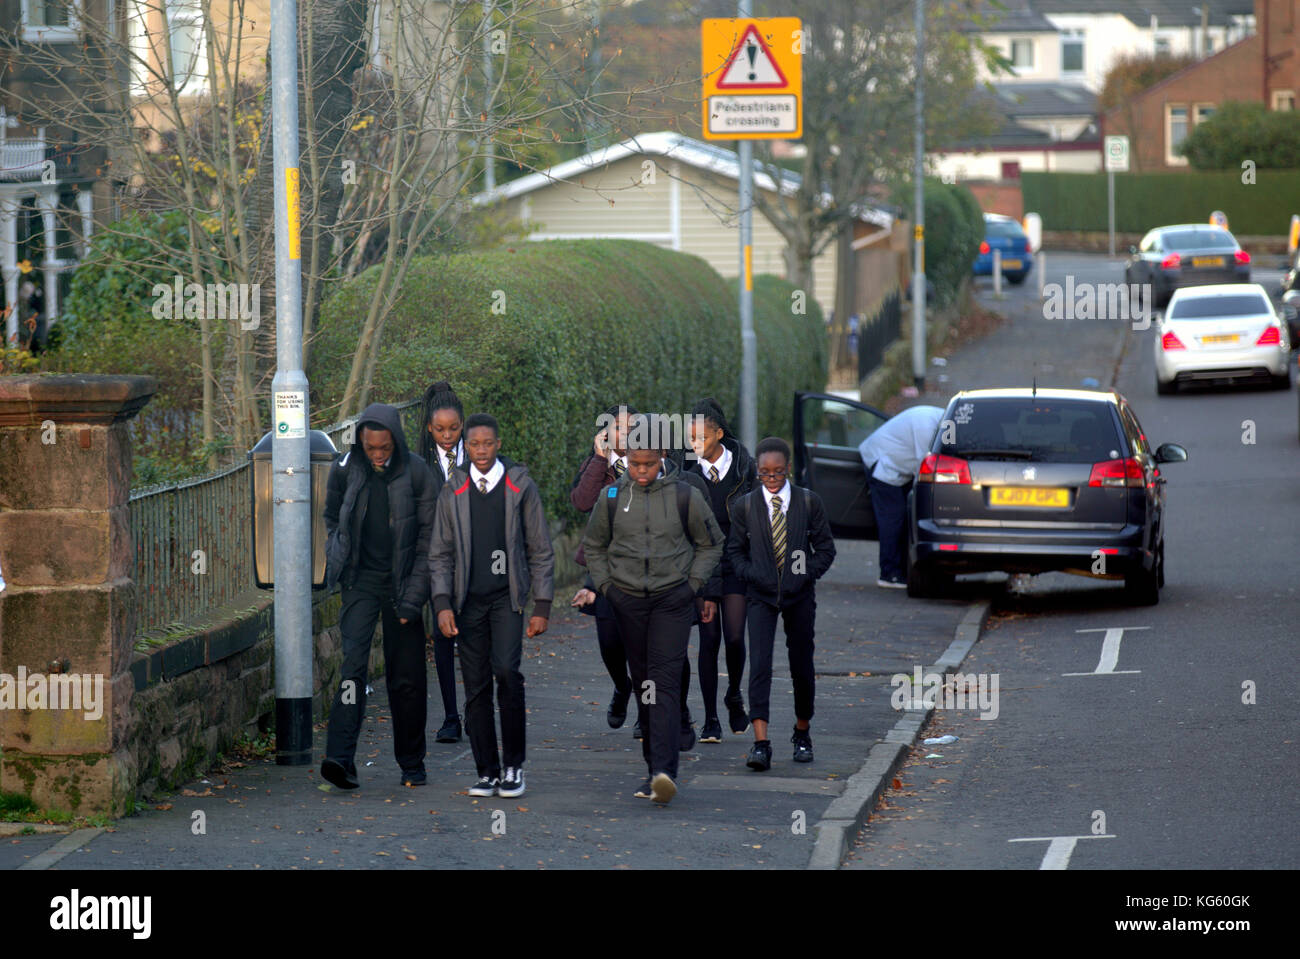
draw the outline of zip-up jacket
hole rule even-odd
[[[774,557],[770,518],[762,487],[758,486],[736,503],[732,511],[732,525],[725,549],[734,574],[745,582],[748,599],[779,606],[801,597],[830,568],[835,555],[835,546],[821,498],[813,491],[791,485],[791,498],[786,515],[786,561],[779,572]]]
[[[629,594],[643,596],[657,594],[676,587],[686,580],[698,597],[715,571],[722,555],[723,537],[707,497],[689,476],[666,462],[663,473],[643,489],[626,474],[613,486],[605,489],[602,499],[613,489],[616,496],[613,527],[609,527],[609,510],[600,502],[592,510],[582,542],[592,583],[597,592],[607,596],[610,584]],[[677,483],[686,482],[692,487],[687,516],[687,531],[683,529],[677,502]]]
[[[358,418],[356,439],[351,448],[330,467],[324,515],[328,535],[326,547],[326,582],[331,588],[337,583],[348,589],[355,579],[361,551],[361,537],[368,504],[367,482],[372,469],[362,446],[362,425],[372,424],[391,431],[395,447],[388,469],[393,473],[388,483],[389,523],[392,533],[392,576],[395,606],[400,618],[418,619],[429,597],[427,571],[429,547],[434,525],[433,479],[423,459],[409,454],[398,412],[388,404],[370,404]]]
[[[533,615],[549,618],[554,592],[554,553],[539,491],[524,465],[499,456],[506,473],[500,481],[505,485],[505,534],[507,546],[506,569],[512,608],[521,614],[531,592],[534,602]],[[470,537],[470,477],[467,466],[454,469],[438,498],[435,525],[429,560],[429,574],[435,612],[450,610],[459,615],[468,594],[472,548]]]

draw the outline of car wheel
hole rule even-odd
[[[1151,570],[1139,569],[1125,576],[1125,588],[1130,604],[1148,606],[1157,604],[1159,600],[1159,583],[1160,575],[1158,567],[1161,558],[1157,554],[1157,559]]]
[[[913,563],[908,572],[908,579],[907,590],[909,596],[916,598],[941,598],[952,591],[956,579],[953,574],[936,571]]]
[[[1155,379],[1155,386],[1157,394],[1162,395],[1171,395],[1177,392],[1177,381],[1162,382],[1157,375]]]
[[[1016,274],[1007,274],[1006,277],[1012,285],[1019,285],[1023,284],[1028,274],[1027,271]]]
[[[1289,390],[1291,387],[1291,380],[1289,371],[1279,376],[1270,376],[1270,382],[1271,388],[1277,390]]]
[[[1165,555],[1163,541],[1159,547],[1158,556],[1158,567],[1157,588],[1164,588],[1165,584]]]

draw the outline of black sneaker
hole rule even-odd
[[[733,695],[729,694],[723,698],[729,714],[729,725],[733,733],[739,735],[744,733],[748,728],[750,724],[749,718],[744,705],[743,695],[738,692]]]
[[[751,769],[757,771],[767,771],[771,767],[772,748],[769,740],[761,740],[754,743],[748,755],[747,766]]]
[[[475,797],[490,797],[496,795],[500,782],[499,778],[492,776],[480,776],[476,783],[467,790],[467,795]]]
[[[427,781],[427,775],[425,769],[421,768],[403,771],[401,781],[403,786],[409,787],[422,786],[426,785]]]
[[[693,724],[687,722],[682,725],[680,734],[679,751],[683,752],[690,751],[694,746],[696,742],[696,736]]]
[[[321,771],[321,777],[339,789],[349,790],[359,788],[359,782],[354,771],[347,768],[341,763],[335,760],[327,758],[322,762]]]
[[[497,794],[502,797],[511,798],[522,795],[525,790],[524,774],[521,767],[506,767],[499,783]]]
[[[616,689],[607,711],[607,721],[610,728],[617,729],[623,726],[627,717],[629,699],[632,691],[622,692]]]
[[[790,741],[794,746],[793,762],[808,763],[814,761],[814,756],[810,734],[810,730],[801,730],[796,727]]]
[[[653,795],[652,782],[650,777],[647,777],[642,785],[638,788],[634,794],[636,798],[650,799]]]
[[[447,718],[439,729],[436,735],[436,741],[440,743],[458,743],[462,736],[463,731],[459,715]]]
[[[700,743],[721,743],[721,725],[717,717],[711,717],[706,719],[700,734],[699,739]]]
[[[633,738],[636,740],[643,740],[644,734],[641,722],[639,718],[634,727],[633,734]]]

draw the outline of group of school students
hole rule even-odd
[[[677,792],[678,755],[697,741],[687,702],[691,674],[687,651],[691,629],[699,625],[699,683],[706,711],[698,742],[720,743],[718,652],[725,649],[727,684],[722,700],[732,734],[754,733],[746,765],[757,772],[771,768],[773,751],[768,735],[774,640],[778,616],[784,622],[794,694],[793,762],[813,762],[815,582],[831,566],[836,550],[822,503],[815,493],[790,484],[791,450],[781,438],[763,439],[752,456],[730,431],[720,405],[704,398],[687,421],[692,457],[663,447],[652,419],[623,405],[607,410],[569,493],[574,507],[590,516],[576,558],[588,575],[570,604],[595,618],[597,645],[614,687],[606,715],[610,728],[622,728],[632,702],[648,775],[633,795],[667,804]],[[322,777],[343,790],[360,786],[354,758],[364,707],[372,635],[382,621],[386,679],[393,719],[395,752],[405,786],[425,784],[426,687],[424,606],[431,603],[437,622],[431,638],[445,718],[435,738],[450,743],[468,735],[478,777],[468,795],[514,797],[524,794],[526,718],[521,642],[547,631],[553,597],[554,554],[538,489],[524,465],[499,455],[502,440],[496,419],[481,412],[468,417],[449,383],[439,381],[426,390],[419,455],[408,452],[395,408],[374,403],[358,418],[355,443],[331,468],[326,505],[327,583],[341,585],[342,670],[330,717]],[[453,667],[458,649],[464,687],[464,715],[457,710]],[[502,732],[498,743],[492,686],[495,681]],[[747,659],[750,668],[747,710],[742,680]]]

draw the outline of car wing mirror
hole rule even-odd
[[[1155,462],[1161,463],[1185,462],[1188,458],[1188,454],[1185,448],[1180,445],[1172,443],[1164,443],[1155,452]]]

